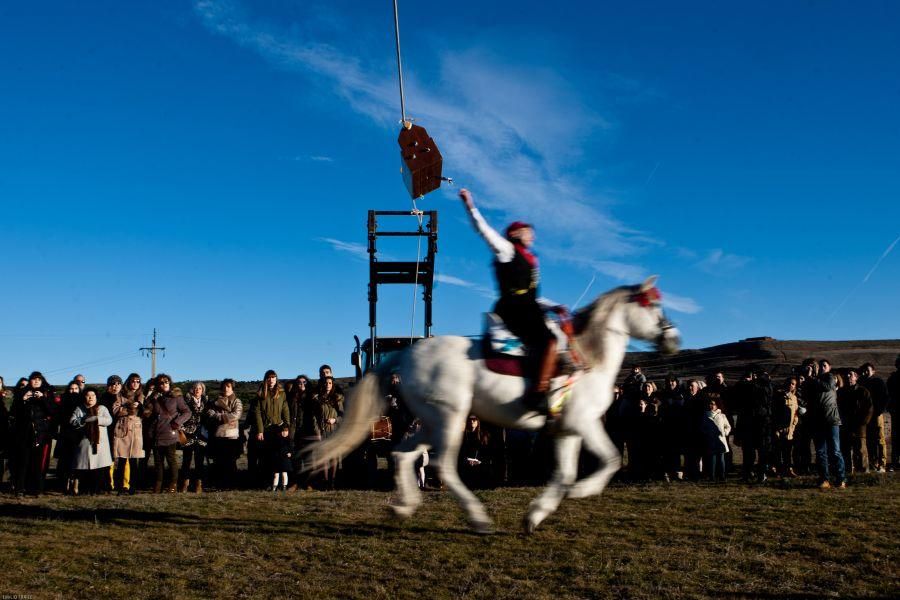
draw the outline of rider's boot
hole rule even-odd
[[[549,404],[548,393],[550,385],[550,380],[555,372],[557,360],[557,339],[554,337],[550,339],[545,347],[543,355],[539,364],[539,369],[534,380],[532,389],[527,392],[524,399],[525,405],[543,415],[549,414]]]

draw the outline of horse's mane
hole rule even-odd
[[[601,295],[591,303],[573,313],[572,320],[579,350],[586,355],[585,359],[592,362],[599,362],[603,357],[604,346],[602,341],[606,328],[606,324],[609,319],[614,308],[632,296],[640,286],[620,286]]]

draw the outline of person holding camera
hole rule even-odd
[[[38,494],[43,493],[46,475],[49,464],[51,443],[54,435],[56,406],[52,388],[40,372],[34,371],[23,386],[17,389],[14,398],[12,412],[14,423],[12,429],[12,459],[11,468],[15,493],[20,496],[26,492]]]

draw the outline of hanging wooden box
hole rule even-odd
[[[442,173],[442,156],[434,141],[423,127],[412,124],[409,128],[403,127],[398,138],[401,157],[401,170],[404,182],[412,198],[417,198],[437,189],[440,185]]]

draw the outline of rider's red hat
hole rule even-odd
[[[531,224],[521,221],[513,221],[506,229],[506,236],[510,237],[512,233],[525,228],[529,228],[533,229],[533,226]]]

